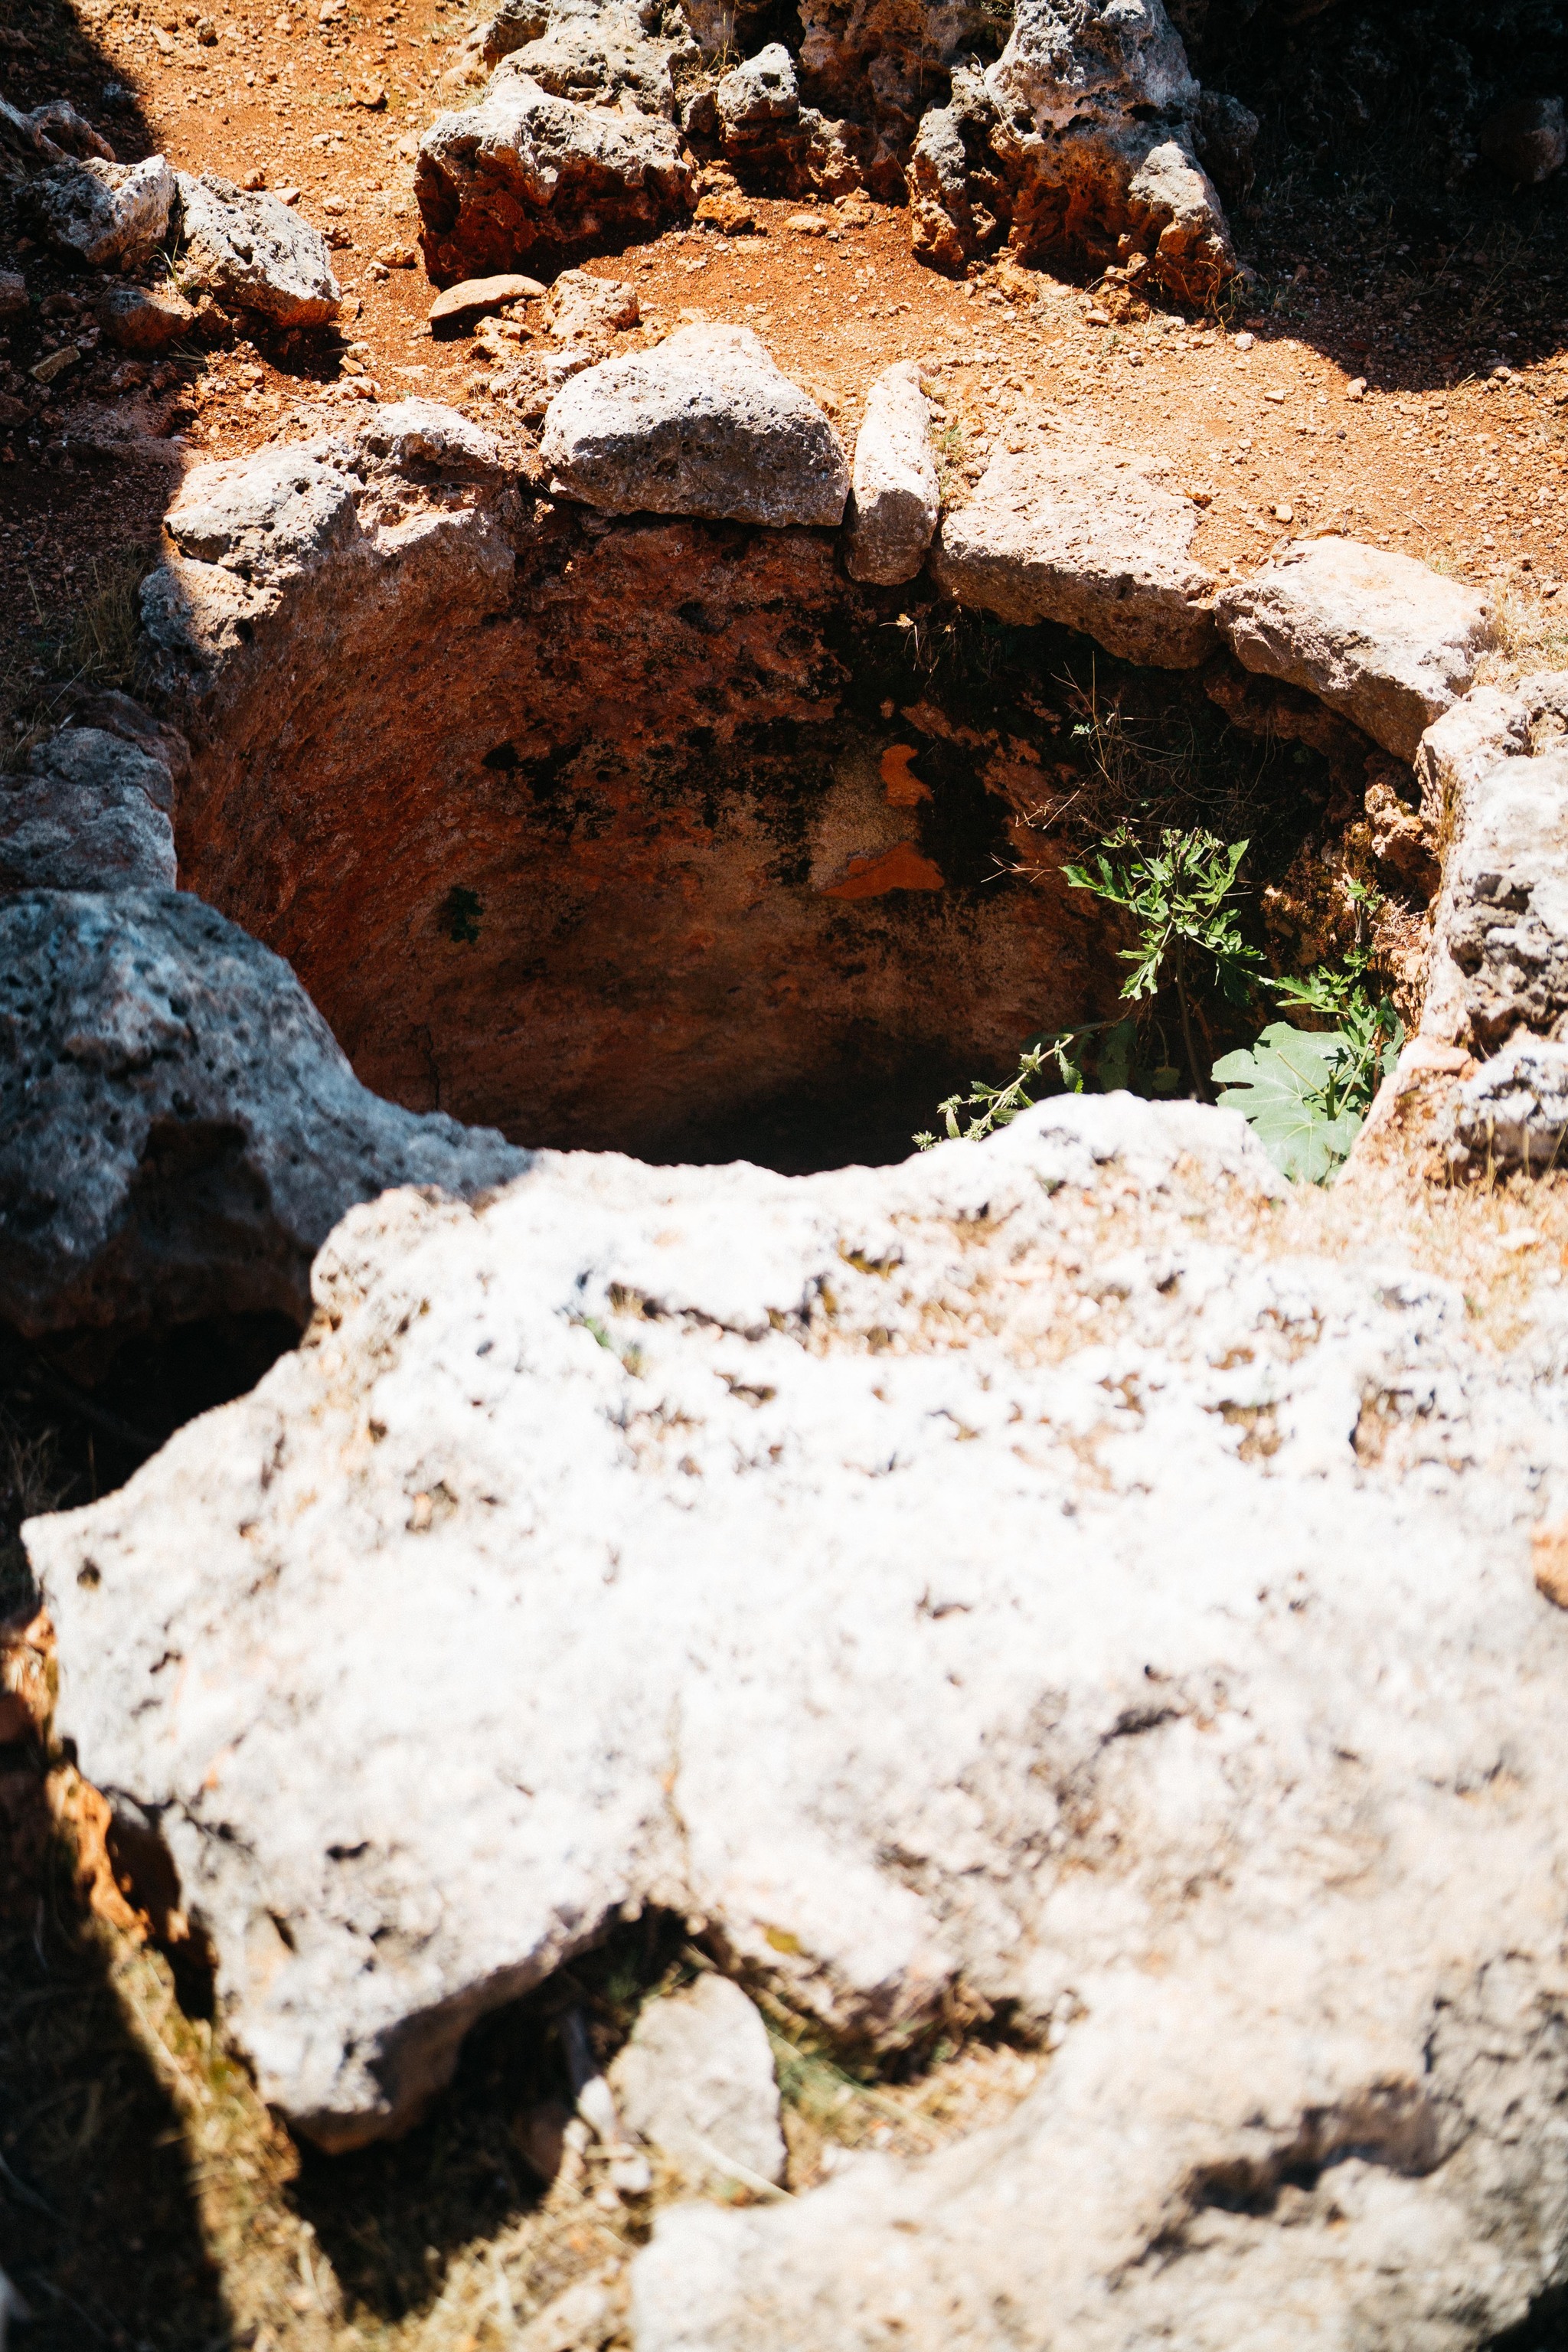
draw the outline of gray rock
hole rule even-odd
[[[138,285],[121,284],[105,288],[96,299],[94,312],[106,341],[121,350],[135,353],[160,352],[195,327],[196,310],[170,287],[149,289]]]
[[[437,283],[499,273],[536,258],[548,269],[584,249],[645,235],[689,210],[693,166],[672,123],[653,116],[577,103],[550,92],[526,70],[527,49],[500,65],[477,106],[437,117],[422,142],[415,179],[426,264]]]
[[[786,2153],[779,2119],[780,2103],[768,2033],[755,2007],[738,1986],[718,1974],[705,1974],[688,1989],[644,2005],[629,2041],[610,2068],[609,2080],[624,2123],[648,2145],[663,2152],[694,2182],[723,2174],[726,2160],[738,2168],[734,2177],[778,2183],[784,2179]]]
[[[1264,571],[1225,590],[1216,603],[1220,623],[1244,667],[1307,688],[1404,761],[1413,760],[1423,732],[1470,686],[1481,656],[1495,640],[1495,620],[1489,602],[1475,590],[1443,577],[1412,558],[1332,536],[1296,543]]]
[[[433,1185],[465,1195],[507,1181],[529,1162],[497,1134],[400,1110],[364,1090],[287,966],[198,900],[167,890],[129,889],[110,895],[32,891],[0,902],[0,1314],[26,1335],[185,1321],[218,1312],[276,1309],[307,1319],[310,1258],[349,1205],[401,1184]]]
[[[1451,854],[1435,928],[1437,942],[1461,976],[1465,1036],[1484,1050],[1493,1049],[1521,1025],[1542,1035],[1568,1036],[1568,750],[1502,760],[1488,771],[1473,793],[1467,821]]]
[[[1563,1166],[1568,1156],[1568,1042],[1548,1042],[1521,1033],[1459,1087],[1456,1110],[1457,1163],[1500,1173],[1518,1170],[1535,1177]]]
[[[99,268],[116,261],[132,267],[146,259],[167,236],[176,192],[176,176],[160,154],[133,165],[119,165],[93,158],[50,164],[32,177],[23,191],[23,211],[48,242]]]
[[[59,731],[30,753],[26,779],[13,790],[0,793],[0,888],[74,891],[175,887],[176,868],[171,814],[174,787],[168,767],[117,735],[87,726]]]
[[[1208,600],[1215,583],[1190,553],[1197,514],[1188,502],[1152,484],[1131,461],[1108,449],[1046,441],[1037,448],[994,457],[968,505],[946,513],[930,563],[940,587],[962,604],[985,609],[1020,625],[1049,620],[1080,630],[1125,659],[1173,668],[1196,667],[1213,652],[1218,640]]]
[[[681,329],[651,352],[608,362],[574,378],[550,404],[540,454],[561,492],[605,511],[682,514],[783,527],[793,524],[838,525],[848,492],[848,470],[844,451],[826,416],[778,368],[750,329],[697,326]]]
[[[197,178],[178,174],[183,224],[182,283],[190,290],[206,293],[228,309],[252,311],[284,328],[319,326],[336,317],[341,305],[341,290],[332,271],[330,248],[321,234],[270,192],[242,190],[212,173]]]
[[[846,562],[851,577],[877,584],[894,585],[913,579],[922,567],[940,514],[940,489],[929,436],[929,412],[916,363],[905,362],[886,370],[872,384],[855,446]]]
[[[1520,100],[1493,111],[1481,125],[1478,137],[1479,151],[1507,177],[1519,184],[1536,185],[1554,174],[1568,158],[1568,120],[1562,97],[1538,97]]]
[[[995,246],[1003,235],[1012,202],[989,146],[990,135],[999,126],[1000,115],[977,71],[955,70],[948,106],[928,110],[921,119],[910,153],[908,174],[912,249],[921,259],[952,275],[962,275],[969,263]]]

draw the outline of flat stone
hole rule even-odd
[[[305,1321],[310,1258],[347,1206],[395,1185],[427,1183],[462,1193],[507,1180],[528,1162],[498,1135],[384,1104],[364,1089],[287,966],[200,901],[168,889],[49,890],[13,896],[0,905],[0,1283],[7,1319],[29,1337],[89,1328],[173,1324],[220,1313],[276,1309]]]
[[[611,513],[649,512],[727,519],[779,528],[794,524],[838,525],[848,492],[848,467],[842,446],[827,417],[775,364],[755,334],[744,328],[694,326],[679,330],[651,352],[609,361],[574,378],[550,404],[540,455],[560,493]]]
[[[1401,760],[1413,761],[1423,732],[1471,685],[1480,657],[1495,640],[1495,617],[1489,602],[1477,591],[1436,573],[1415,559],[1332,536],[1296,543],[1262,572],[1225,589],[1216,603],[1220,623],[1243,667],[1309,689]]]
[[[931,567],[940,587],[962,605],[989,610],[1017,625],[1053,621],[1081,631],[1125,659],[1171,668],[1196,667],[1216,648],[1216,630],[1208,601],[1215,584],[1190,552],[1198,516],[1189,502],[1151,483],[1131,460],[1106,448],[1051,439],[1032,449],[994,457],[969,503],[944,515]]]
[[[548,290],[539,280],[516,273],[503,273],[489,278],[465,279],[437,294],[428,314],[432,329],[455,328],[471,319],[491,314],[515,302],[543,298]]]
[[[851,502],[847,520],[847,569],[853,578],[877,584],[896,584],[913,579],[921,568],[940,516],[940,486],[930,445],[928,408],[916,363],[905,362],[886,370],[871,385],[855,446]]]
[[[195,325],[196,314],[195,308],[170,287],[151,289],[125,284],[107,288],[98,296],[94,312],[105,339],[121,350],[135,353],[153,353],[163,350]]]
[[[610,2069],[609,2079],[624,2125],[674,2162],[694,2183],[723,2174],[726,2162],[732,2163],[742,2184],[748,2176],[776,2184],[783,2179],[787,2155],[779,2122],[779,2095],[768,2035],[759,2012],[739,1987],[721,1976],[708,1973],[687,1990],[645,2004],[629,2041]]]
[[[148,257],[168,235],[177,178],[161,154],[133,165],[120,165],[94,157],[53,164],[36,173],[22,190],[22,209],[48,242],[94,267],[117,262],[133,266]]]
[[[228,308],[253,311],[284,329],[321,325],[338,316],[342,292],[332,271],[331,251],[324,236],[271,191],[241,189],[212,173],[197,178],[178,174],[183,222],[182,281],[191,290],[207,293]]]

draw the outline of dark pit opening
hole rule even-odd
[[[1139,671],[1058,627],[1016,628],[940,603],[930,589],[858,590],[840,576],[827,535],[644,519],[615,522],[541,501],[514,530],[517,562],[503,611],[492,577],[455,614],[450,577],[402,577],[395,627],[383,601],[349,597],[233,661],[177,820],[183,881],[289,960],[368,1086],[407,1107],[498,1128],[521,1145],[624,1151],[653,1161],[753,1160],[788,1172],[902,1159],[953,1089],[1010,1076],[1026,1039],[1112,1014],[1124,974],[1115,925],[1061,869],[1121,820],[1155,835],[1164,824],[1250,841],[1240,915],[1262,944],[1267,886],[1279,883],[1308,840],[1360,811],[1365,740],[1218,661],[1209,672]],[[1203,1054],[1248,1042],[1262,1023],[1205,1006]]]

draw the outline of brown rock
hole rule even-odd
[[[428,313],[431,329],[455,331],[470,320],[498,310],[515,301],[543,298],[547,290],[537,279],[519,274],[511,273],[479,278],[466,279],[438,294]]]
[[[1549,1527],[1538,1528],[1532,1533],[1531,1542],[1534,1580],[1537,1590],[1556,1607],[1568,1609],[1568,1518]]]
[[[730,236],[766,233],[753,205],[737,189],[714,189],[704,194],[696,207],[695,219]]]
[[[95,306],[95,314],[105,339],[121,350],[136,353],[160,352],[195,325],[197,314],[192,305],[170,288],[148,289],[133,285],[114,285],[104,289]]]

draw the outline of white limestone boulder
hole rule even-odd
[[[1191,552],[1197,514],[1189,502],[1151,482],[1132,460],[1106,447],[1050,439],[1021,451],[994,455],[969,502],[944,514],[930,565],[939,586],[960,604],[988,610],[1016,625],[1053,621],[1081,631],[1128,660],[1172,668],[1196,667],[1216,648],[1217,639],[1210,601],[1215,583]]]
[[[940,486],[930,444],[929,410],[916,363],[903,362],[885,371],[872,383],[855,446],[851,502],[847,525],[847,566],[852,577],[873,584],[894,585],[914,578],[922,566],[941,513]]]
[[[659,114],[579,101],[547,89],[526,68],[531,48],[504,58],[474,107],[439,115],[423,136],[415,184],[426,267],[438,285],[529,267],[549,270],[581,253],[643,236],[689,210],[694,167],[677,130]]]
[[[1568,1155],[1568,1041],[1551,1043],[1521,1032],[1502,1050],[1459,1087],[1456,1112],[1457,1159],[1483,1170],[1502,1172],[1517,1170],[1536,1176],[1563,1166]]]
[[[690,325],[648,352],[609,361],[575,375],[552,401],[545,418],[540,454],[556,492],[611,513],[653,512],[732,520],[776,528],[797,524],[838,525],[850,486],[846,454],[827,416],[776,365],[756,335],[745,328]]]
[[[624,2125],[674,2162],[694,2184],[728,2174],[744,2184],[781,2182],[786,2161],[777,2084],[767,2031],[756,2008],[737,1985],[716,1974],[706,1974],[688,1989],[645,2004],[629,2040],[611,2067],[609,2080]]]
[[[1221,625],[1243,667],[1310,690],[1401,760],[1413,761],[1423,732],[1471,687],[1481,656],[1495,642],[1495,616],[1487,597],[1411,558],[1330,535],[1295,543],[1265,570],[1224,590],[1216,604]]]
[[[183,243],[181,281],[186,291],[208,293],[226,308],[253,311],[282,329],[319,326],[338,316],[342,292],[332,270],[331,250],[321,232],[269,191],[245,191],[212,173],[196,178],[181,173],[179,179]]]
[[[90,154],[83,159],[53,163],[34,175],[23,190],[23,210],[48,242],[83,262],[100,268],[113,262],[133,267],[146,259],[167,236],[176,192],[176,175],[161,154],[124,166]]]

